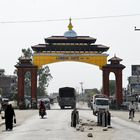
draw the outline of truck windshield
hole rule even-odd
[[[60,88],[59,91],[59,96],[61,97],[65,97],[63,98],[68,97],[75,97],[75,89],[74,88],[70,88],[66,87],[67,88]]]
[[[64,93],[66,92],[63,93],[62,91],[59,95],[61,96],[59,97],[74,97],[75,95],[76,94],[70,92]]]
[[[107,100],[98,100],[97,98],[96,103],[98,105],[109,105],[109,101]]]

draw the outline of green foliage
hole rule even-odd
[[[30,72],[26,72],[25,74],[24,81],[24,89],[25,95],[29,96],[31,92],[31,73]]]
[[[100,94],[100,91],[96,88],[88,90],[85,91],[86,98],[85,96],[86,100],[86,101],[91,100],[94,94]]]
[[[31,58],[33,54],[32,55],[32,51],[29,47],[28,49],[22,49],[23,56],[26,57]]]
[[[50,75],[50,70],[48,66],[46,66],[38,70],[38,82],[39,80],[37,91],[38,89],[38,96],[45,96],[47,94],[46,91],[46,87],[48,87],[49,83],[49,82],[52,78],[51,73]]]
[[[116,83],[116,81],[114,80],[110,80],[109,83],[109,91],[111,96],[114,95],[115,95]]]

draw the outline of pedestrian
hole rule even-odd
[[[132,117],[134,117],[135,112],[136,108],[136,106],[134,102],[132,100],[129,106],[129,120],[131,117],[131,111],[133,115]]]
[[[13,128],[13,119],[15,123],[16,123],[14,119],[15,119],[15,113],[13,108],[11,104],[8,104],[5,110],[5,122],[6,132],[8,130],[12,130]]]

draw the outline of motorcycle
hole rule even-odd
[[[39,114],[41,117],[42,119],[46,114],[46,110],[44,109],[40,109]]]

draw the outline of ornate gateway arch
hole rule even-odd
[[[64,36],[52,36],[45,39],[45,44],[40,44],[33,46],[32,45],[33,52],[34,50],[33,60],[33,64],[39,66],[37,67],[41,67],[42,65],[56,62],[65,61],[74,61],[83,62],[96,65],[100,67],[100,68],[107,63],[107,57],[108,55],[104,53],[102,53],[106,51],[110,48],[103,45],[97,44],[95,44],[96,40],[97,39],[87,36],[77,36],[76,32],[73,30],[72,29],[73,27],[71,23],[71,18],[68,27],[68,32],[67,30],[64,34]]]
[[[88,36],[77,36],[76,32],[73,30],[72,29],[73,27],[71,23],[71,18],[68,27],[68,31],[63,34],[65,35],[61,36],[53,36],[46,38],[45,39],[45,44],[40,44],[33,46],[32,45],[33,52],[34,50],[33,59],[33,65],[39,67],[37,68],[41,68],[43,65],[52,63],[57,62],[71,61],[84,62],[89,64],[93,64],[97,66],[102,70],[103,66],[104,66],[107,64],[107,60],[108,54],[104,53],[109,49],[109,47],[99,44],[95,44],[96,40],[95,38]],[[108,90],[108,84],[107,87],[105,83],[103,83],[103,93],[107,95],[109,95]],[[35,91],[31,91],[34,93],[32,97],[36,97],[36,88],[31,88]],[[18,95],[20,96],[19,98],[23,97],[23,95],[21,95],[21,89],[20,87],[18,91],[19,92]],[[18,84],[20,85],[24,81],[20,77],[19,80]],[[103,71],[103,77],[106,77],[105,74],[106,73],[104,69]],[[22,73],[22,76],[21,74],[17,75],[22,78],[24,74],[21,72],[18,73]],[[107,78],[103,78],[103,82],[106,82],[106,79],[109,80],[108,77]],[[19,71],[21,71],[18,66],[16,66],[18,70]],[[120,88],[118,91],[121,92],[122,92]],[[24,66],[22,66],[22,69],[24,69]],[[123,93],[119,93],[120,96]],[[33,75],[36,75],[34,72]],[[121,101],[118,102],[121,103]]]

